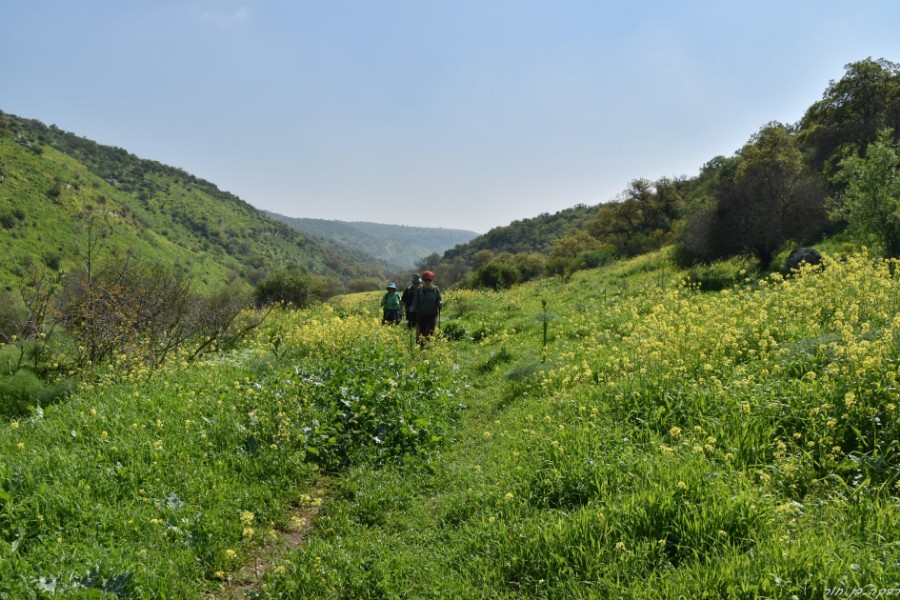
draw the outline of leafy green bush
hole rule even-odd
[[[461,340],[465,339],[467,335],[467,331],[464,325],[458,322],[448,322],[441,325],[441,334],[446,338],[452,340]]]
[[[10,342],[14,335],[18,336],[22,334],[27,322],[27,312],[20,299],[13,293],[4,291],[0,291],[0,341]]]
[[[506,289],[522,281],[522,273],[515,265],[500,259],[484,265],[475,272],[474,281],[475,287],[482,287],[494,290]]]
[[[616,252],[614,248],[609,246],[605,246],[599,249],[582,253],[577,256],[577,264],[579,269],[590,269],[599,267],[607,264],[616,259]]]
[[[257,284],[255,291],[255,302],[258,307],[280,303],[288,304],[298,308],[309,306],[313,301],[319,297],[319,291],[315,284],[315,280],[305,269],[297,268],[282,268],[272,273]]]
[[[698,285],[702,291],[720,291],[742,283],[749,277],[753,276],[758,272],[756,268],[739,259],[735,259],[728,261],[721,261],[708,264],[695,265],[687,271],[689,283]]]
[[[49,268],[54,271],[58,271],[60,268],[62,257],[59,252],[45,252],[42,256],[42,262]]]
[[[15,226],[17,222],[14,216],[10,211],[5,210],[0,213],[0,225],[5,229],[11,229]]]
[[[316,356],[314,360],[295,365],[294,377],[287,381],[280,375],[276,381],[264,381],[262,385],[279,388],[280,409],[300,414],[303,447],[309,460],[330,471],[361,461],[379,464],[405,454],[418,452],[438,444],[446,434],[455,409],[449,401],[450,393],[449,380],[443,380],[432,366],[424,364],[410,366],[389,347],[366,345],[331,357]],[[277,429],[270,430],[263,427],[259,428],[260,443],[266,443],[284,433]]]
[[[38,406],[45,407],[58,402],[68,394],[71,388],[71,382],[48,383],[42,380],[29,369],[21,369],[10,375],[0,378],[0,418],[14,418],[27,415],[30,409]]]

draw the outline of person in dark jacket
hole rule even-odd
[[[438,318],[443,302],[440,290],[434,284],[434,272],[426,271],[421,274],[422,285],[416,290],[410,309],[415,314],[416,322],[416,341],[421,345],[434,334],[437,324]]]
[[[407,323],[407,327],[410,329],[416,327],[416,323],[415,314],[411,311],[411,307],[416,290],[420,288],[421,279],[420,275],[417,273],[412,276],[410,285],[406,288],[404,290],[401,297],[401,306],[404,311]]]

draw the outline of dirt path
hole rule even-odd
[[[319,481],[309,493],[302,496],[298,506],[288,517],[288,524],[286,528],[267,538],[264,544],[260,546],[252,561],[245,564],[234,572],[227,574],[218,593],[209,598],[220,600],[243,600],[259,588],[266,573],[278,567],[279,561],[291,552],[302,545],[309,532],[326,494],[326,486]]]

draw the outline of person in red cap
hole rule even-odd
[[[440,290],[434,284],[434,272],[426,271],[421,274],[422,285],[416,291],[409,310],[416,315],[416,341],[421,345],[434,334],[438,318],[443,302]]]

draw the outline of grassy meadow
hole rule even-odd
[[[826,257],[824,269],[805,269],[795,276],[757,275],[737,262],[716,266],[735,283],[720,291],[704,291],[662,251],[562,279],[542,279],[505,292],[446,291],[440,339],[419,351],[406,329],[380,326],[377,292],[353,295],[314,310],[274,313],[239,350],[197,363],[176,363],[153,374],[123,364],[99,371],[65,401],[6,424],[0,436],[0,598],[761,598],[877,597],[900,594],[900,434],[898,430],[900,325],[897,265],[860,254]]]

